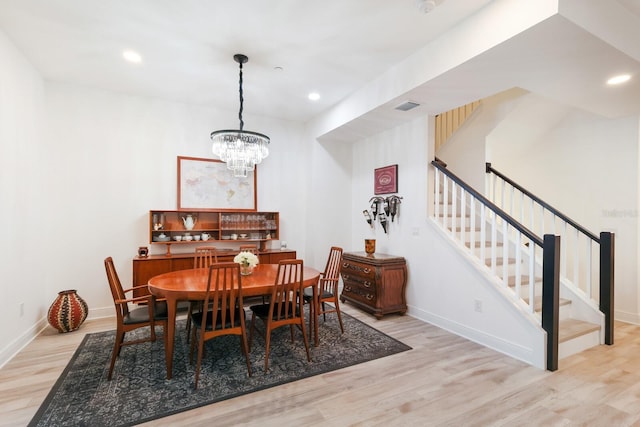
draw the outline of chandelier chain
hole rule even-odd
[[[240,131],[242,131],[243,130],[244,124],[242,116],[243,110],[243,71],[242,73],[243,65],[241,61],[239,64],[239,94],[240,106],[239,111]]]
[[[239,65],[239,95],[240,105],[238,116],[240,123],[240,129],[230,129],[211,132],[212,148],[212,152],[219,157],[221,161],[226,163],[228,169],[232,171],[235,177],[247,177],[248,173],[255,170],[255,166],[261,162],[269,153],[268,146],[270,142],[269,137],[261,133],[244,130],[243,111],[244,104],[243,83],[243,64],[248,61],[248,57],[242,54],[235,54],[234,59]]]

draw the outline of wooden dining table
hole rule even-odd
[[[188,269],[169,272],[152,277],[148,282],[149,292],[156,297],[166,299],[168,311],[167,340],[165,351],[167,378],[171,380],[177,310],[178,301],[185,301],[204,300],[207,287],[209,269]],[[279,264],[258,264],[251,275],[241,276],[242,293],[243,297],[270,295],[274,285]],[[313,301],[317,300],[317,285],[320,274],[318,270],[305,266],[303,270],[303,287],[313,287]],[[315,345],[318,346],[318,321],[313,319],[313,324]]]

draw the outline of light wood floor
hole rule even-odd
[[[410,351],[218,403],[148,423],[155,426],[237,426],[377,426],[605,426],[610,427],[640,425],[640,327],[621,323],[616,324],[616,345],[595,348],[561,361],[559,370],[554,373],[542,371],[407,316],[390,315],[379,321],[345,304],[343,310],[413,347]],[[85,333],[114,329],[113,318],[86,322],[79,331],[61,335],[50,328],[0,370],[0,426],[23,426],[27,424],[64,368]]]

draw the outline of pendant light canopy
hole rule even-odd
[[[246,177],[248,173],[255,169],[255,165],[259,163],[268,156],[269,152],[268,146],[270,142],[269,137],[260,133],[244,130],[244,124],[242,116],[243,110],[243,73],[242,75],[243,64],[248,63],[248,57],[242,54],[235,54],[234,59],[239,65],[239,96],[240,102],[239,117],[240,125],[238,130],[219,130],[211,133],[212,145],[212,152],[227,164],[228,169],[232,170],[235,177]]]

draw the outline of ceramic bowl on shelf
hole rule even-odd
[[[248,238],[247,237],[247,234],[241,234],[240,233],[239,238],[244,239]]]
[[[231,237],[228,235],[223,235],[222,238],[222,240],[229,240]]]
[[[193,235],[193,239],[196,241],[199,241],[201,237],[200,235],[196,235],[194,237]]]
[[[182,240],[182,236],[175,236],[173,237],[175,241],[180,241]]]
[[[191,241],[193,240],[193,236],[189,235],[185,235],[183,238],[184,241]]]

